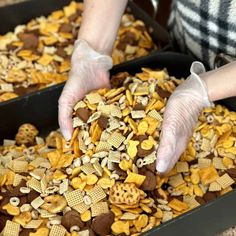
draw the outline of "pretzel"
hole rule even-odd
[[[111,203],[115,204],[119,204],[134,205],[138,203],[140,199],[140,193],[138,189],[135,185],[134,183],[119,183],[119,182],[117,183],[111,187],[110,192],[110,197],[109,199]]]
[[[24,124],[19,127],[18,132],[15,137],[17,145],[18,144],[27,144],[32,143],[34,142],[34,138],[37,136],[38,132],[38,131],[34,125],[26,123],[28,124]]]
[[[39,133],[37,129],[34,125],[28,123],[24,123],[26,124],[21,125],[18,130],[18,132],[22,132],[28,135],[34,136],[34,137],[38,135],[38,133]]]

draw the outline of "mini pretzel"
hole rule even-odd
[[[41,205],[41,208],[48,211],[50,213],[58,213],[62,211],[67,205],[65,198],[59,195],[51,195],[46,197],[45,196],[44,201],[45,203]]]
[[[31,125],[33,124],[26,123],[28,124],[24,124],[19,127],[18,132],[15,137],[17,144],[27,144],[32,143],[34,142],[34,138],[38,135],[38,131],[35,126]]]
[[[110,202],[114,204],[119,204],[134,205],[138,203],[140,199],[140,193],[138,189],[135,185],[134,183],[117,183],[111,187],[110,192]]]
[[[38,133],[39,133],[37,129],[34,125],[27,123],[24,124],[19,127],[19,128],[18,132],[22,132],[30,136],[34,136],[34,137],[38,135]]]
[[[29,144],[33,143],[34,139],[33,137],[30,137],[21,132],[18,132],[16,135],[15,139],[17,144],[19,145],[24,144]]]

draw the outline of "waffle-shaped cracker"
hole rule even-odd
[[[96,173],[96,171],[91,163],[87,163],[81,166],[81,170],[87,175],[93,174],[95,171]]]
[[[98,216],[98,215],[109,212],[109,210],[107,202],[97,202],[99,203],[92,204],[91,207],[92,217]]]
[[[7,220],[5,227],[3,231],[3,236],[15,236],[19,235],[20,229],[20,224],[13,222],[9,220]]]
[[[13,186],[15,187],[19,185],[23,179],[25,179],[27,178],[23,176],[18,174],[16,174],[14,175]]]
[[[217,169],[221,170],[225,170],[226,168],[223,163],[222,161],[223,159],[218,157],[214,157],[212,161],[213,166]]]
[[[100,201],[106,197],[106,193],[104,191],[100,186],[97,185],[86,193],[90,196],[93,203],[94,204]]]
[[[106,151],[110,151],[111,147],[111,144],[106,141],[100,141],[96,147],[96,154],[97,152]]]
[[[148,114],[149,116],[159,121],[162,121],[163,119],[161,115],[160,116],[160,112],[159,114],[155,109],[153,110],[151,110]]]
[[[214,181],[216,182],[212,182],[209,186],[209,191],[212,192],[218,191],[222,190],[221,186],[218,182]]]
[[[109,144],[115,147],[115,148],[119,148],[119,147],[125,140],[125,138],[121,133],[115,132],[110,136],[109,140],[107,140]]]
[[[66,229],[64,227],[56,225],[53,225],[50,232],[49,236],[64,236],[66,232]]]
[[[90,208],[91,207],[87,205],[83,202],[73,207],[73,209],[77,211],[81,214],[82,214]]]
[[[232,185],[235,181],[227,174],[225,174],[223,175],[217,179],[216,178],[217,183],[219,183],[223,190],[224,189],[225,189]]]
[[[68,192],[64,193],[64,195],[69,206],[72,207],[73,207],[81,203],[83,203],[83,196],[80,190],[78,189],[70,192]]]
[[[41,188],[41,184],[40,181],[36,180],[35,178],[31,178],[27,183],[28,187],[29,187],[40,193],[42,192]]]

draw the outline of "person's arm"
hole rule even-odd
[[[127,3],[127,0],[84,0],[84,4],[85,8],[83,14],[82,22],[79,33],[79,38],[84,40],[88,42],[91,47],[98,52],[104,54],[111,54],[113,46],[117,33],[120,24],[121,18]]]
[[[171,96],[167,104],[164,114],[164,118],[162,126],[162,132],[160,141],[160,145],[157,152],[157,158],[156,169],[161,173],[167,172],[174,167],[180,156],[185,150],[194,129],[197,123],[201,110],[211,105],[211,102],[229,97],[236,96],[236,62],[231,63],[218,69],[207,72],[202,64],[198,62],[194,62],[191,67],[190,71],[191,73],[190,77],[177,88]]]
[[[74,105],[88,93],[93,90],[105,87],[109,87],[109,70],[112,66],[112,62],[111,55],[113,46],[124,10],[127,2],[127,0],[85,0],[84,2],[85,6],[84,13],[83,12],[81,27],[79,32],[78,39],[75,43],[71,61],[71,68],[68,81],[67,81],[65,86],[59,99],[59,125],[62,133],[66,140],[70,139],[73,131],[72,118],[71,118]]]
[[[208,90],[208,94],[210,101],[215,101],[229,97],[236,96],[236,61],[228,64],[215,70],[210,71],[200,75],[200,76],[205,82],[207,86]]]

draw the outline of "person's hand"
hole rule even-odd
[[[157,157],[156,168],[159,173],[164,173],[172,169],[175,164],[178,160],[180,156],[184,151],[192,134],[193,130],[197,123],[199,115],[203,108],[210,106],[211,104],[209,100],[208,95],[207,87],[205,83],[198,75],[204,73],[205,69],[203,65],[199,62],[194,62],[192,65],[190,70],[191,74],[189,78],[179,86],[177,88],[171,96],[168,102],[164,113],[164,117],[162,127],[162,133],[160,139],[160,144],[157,153]]]
[[[62,133],[66,140],[70,139],[73,131],[72,118],[71,118],[74,105],[80,100],[89,92],[93,90],[105,87],[109,87],[109,70],[112,66],[112,60],[110,56],[106,55],[102,55],[90,47],[86,41],[79,39],[75,43],[74,51],[71,60],[71,69],[68,80],[65,86],[59,99],[59,125]]]

